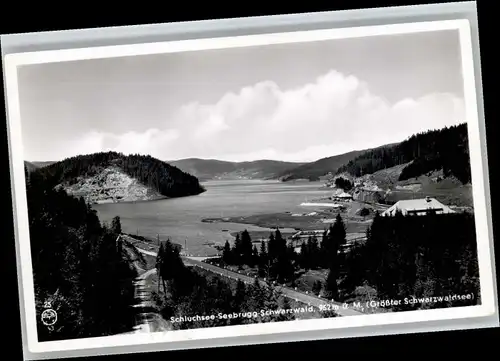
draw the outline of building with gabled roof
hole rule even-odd
[[[434,198],[427,197],[422,199],[403,200],[399,201],[392,206],[381,214],[383,216],[394,216],[398,211],[405,215],[425,215],[434,212],[437,214],[441,214],[456,213],[451,208],[443,204]]]
[[[332,200],[341,201],[349,201],[353,199],[353,196],[350,194],[344,191],[340,191],[342,192],[336,192],[331,198]]]

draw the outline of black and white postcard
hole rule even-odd
[[[5,58],[9,127],[18,247],[20,253],[26,329],[31,352],[228,337],[481,316],[494,312],[490,241],[483,174],[486,163],[482,156],[469,25],[465,20],[321,30],[12,54]]]

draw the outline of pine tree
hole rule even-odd
[[[243,246],[241,238],[239,233],[237,233],[235,237],[235,242],[234,240],[232,251],[232,255],[233,263],[238,265],[242,265],[241,264],[243,260]]]
[[[301,243],[299,260],[300,267],[304,268],[305,270],[309,270],[310,268],[310,258],[308,248],[308,244],[305,242]]]
[[[252,251],[251,262],[249,265],[249,266],[254,267],[254,266],[259,264],[259,252],[256,245],[254,245]]]
[[[326,283],[326,290],[330,297],[337,300],[339,296],[338,284],[337,283],[339,277],[340,261],[339,252],[340,246],[346,244],[346,232],[345,225],[339,213],[334,223],[330,230],[328,238],[329,245],[327,249],[328,253],[326,256],[329,272]]]
[[[223,250],[222,259],[223,262],[228,265],[232,264],[232,253],[230,245],[228,240],[226,240]]]
[[[333,246],[332,243],[332,239],[331,235],[333,231],[333,225],[330,225],[328,229],[324,232],[322,240],[320,247],[320,256],[318,260],[319,264],[323,267],[328,268],[329,266],[329,259],[331,255]]]
[[[317,280],[318,281],[315,281],[312,288],[312,292],[317,295],[319,295],[321,291],[323,286],[322,285],[321,281]]]
[[[157,254],[156,261],[156,267],[158,279],[158,292],[160,292],[160,284],[164,285],[163,286],[163,292],[166,292],[165,288],[165,284],[162,281],[162,275],[163,263],[165,260],[165,248],[163,243],[161,243]]]
[[[283,237],[278,227],[275,232],[276,256],[275,254],[276,257],[286,252],[286,239],[284,238]]]
[[[332,267],[331,267],[328,274],[326,281],[325,287],[327,291],[328,297],[334,299],[334,300],[338,300],[339,294],[338,289],[337,278],[337,274],[336,270]]]
[[[271,262],[273,262],[277,256],[277,250],[278,248],[276,242],[277,244],[275,237],[273,233],[271,233],[269,237],[267,251],[270,263]]]
[[[335,222],[333,226],[334,232],[334,236],[337,240],[336,242],[339,246],[344,245],[345,245],[346,241],[346,227],[342,218],[340,214],[337,214]]]
[[[122,234],[122,230],[121,221],[119,216],[115,216],[112,220],[111,224],[111,228],[112,232],[118,235]]]
[[[292,312],[287,312],[276,317],[275,321],[279,321],[283,322],[284,321],[291,321],[295,319],[295,314]],[[281,308],[284,310],[290,310],[291,308],[290,302],[288,298],[285,296],[281,296],[282,298],[282,302]]]
[[[234,309],[243,309],[245,308],[245,304],[247,297],[247,288],[244,282],[240,279],[238,279],[236,286],[235,294],[233,299],[234,305],[233,304]]]
[[[252,263],[252,256],[253,250],[251,237],[248,231],[244,230],[241,235],[241,248],[240,252],[242,256],[242,263],[247,265],[251,265]]]
[[[317,238],[315,237],[311,237],[308,239],[307,246],[307,254],[309,258],[308,265],[309,263],[309,267],[314,269],[320,266],[321,261],[321,257],[320,250]]]
[[[268,254],[267,256],[266,244],[264,240],[261,241],[259,256],[262,260],[266,261],[267,259]]]

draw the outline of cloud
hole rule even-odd
[[[126,153],[147,153],[164,160],[190,157],[213,158],[235,160],[248,160],[262,158],[295,161],[309,161],[357,149],[362,149],[399,141],[417,132],[444,127],[466,121],[463,100],[452,94],[435,93],[416,99],[405,99],[393,104],[371,91],[363,81],[351,75],[345,75],[336,71],[331,71],[312,82],[293,89],[281,89],[275,82],[265,81],[243,88],[238,93],[227,93],[214,104],[191,103],[183,105],[158,129],[151,129],[141,133],[114,134],[93,132],[86,135],[74,146],[74,151],[89,153],[99,150],[114,150]]]
[[[83,136],[80,140],[73,142],[70,148],[73,155],[82,154],[88,154],[103,151],[113,151],[122,152],[126,154],[154,154],[158,156],[163,150],[166,147],[178,140],[180,135],[178,131],[174,129],[161,130],[153,128],[143,132],[136,132],[132,131],[121,134],[116,134],[104,132],[93,131]]]

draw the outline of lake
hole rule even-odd
[[[231,232],[247,230],[252,231],[267,230],[260,227],[248,225],[231,223],[203,223],[201,219],[208,218],[247,216],[258,214],[286,212],[303,212],[308,209],[299,204],[331,194],[331,190],[325,189],[322,182],[307,182],[285,183],[274,181],[252,180],[237,180],[233,181],[210,181],[202,183],[207,191],[199,195],[187,197],[142,202],[93,205],[102,221],[110,222],[113,217],[120,216],[124,232],[149,237],[155,237],[158,233],[163,240],[168,238],[184,246],[186,242],[189,253],[199,255],[213,255],[217,253],[215,249],[202,244],[211,241],[223,243],[227,240],[232,240]]]

